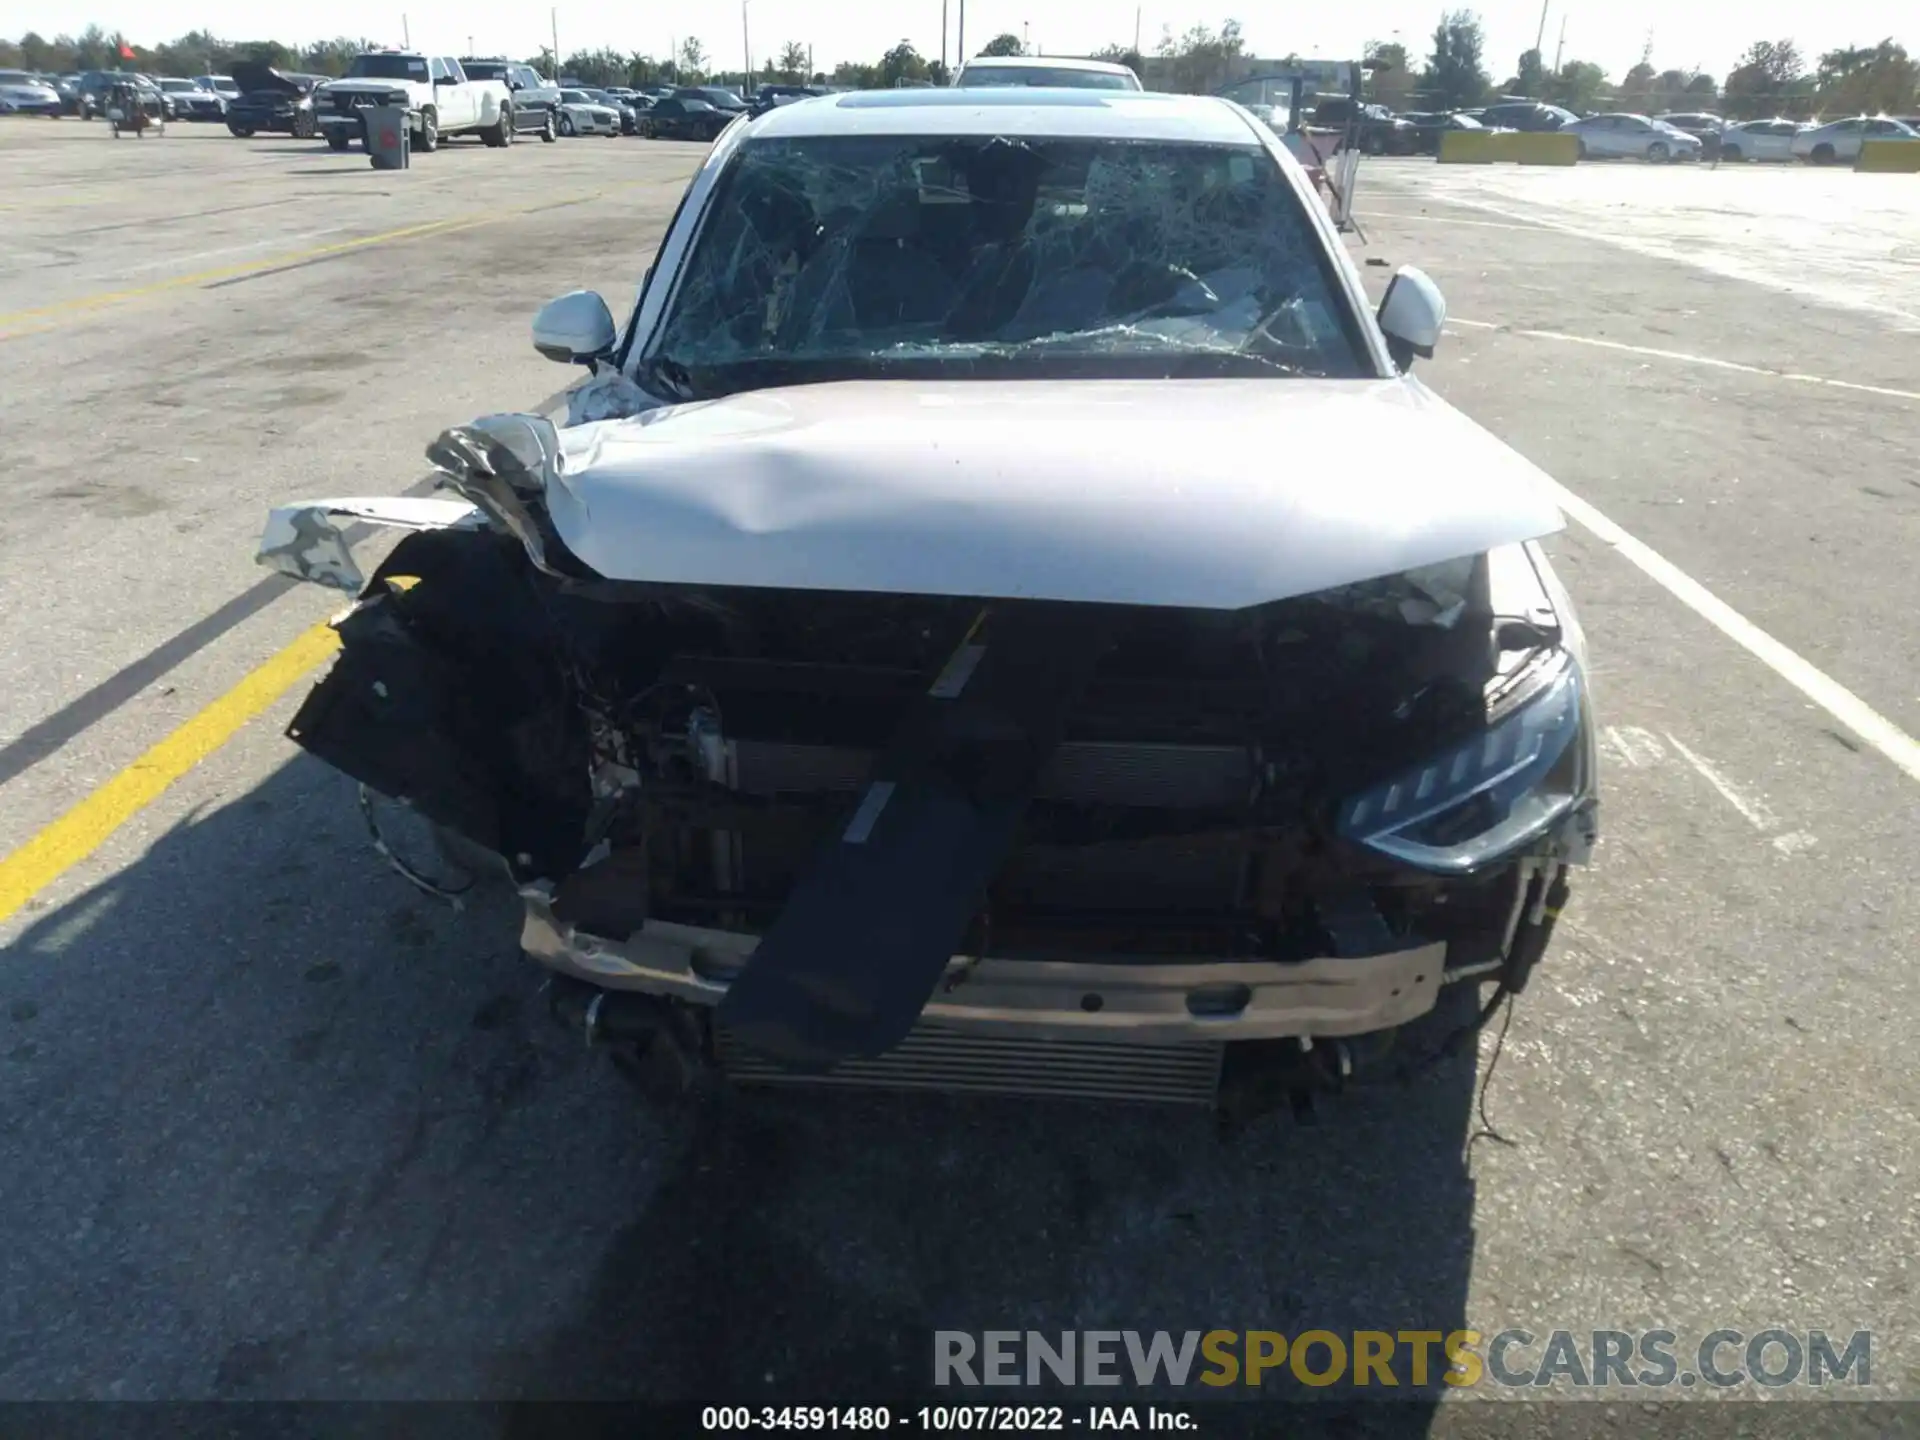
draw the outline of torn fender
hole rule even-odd
[[[354,525],[342,525],[343,521],[411,531],[484,528],[487,522],[480,509],[465,501],[440,498],[399,496],[314,500],[273,508],[265,525],[256,562],[298,580],[309,581],[357,595],[364,587],[364,577],[351,552]]]

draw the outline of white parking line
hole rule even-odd
[[[1550,478],[1545,481],[1566,514],[1783,679],[1860,740],[1886,758],[1910,778],[1920,783],[1920,743],[1839,683],[1760,628],[1641,541],[1637,540],[1583,499]]]
[[[1438,202],[1489,214],[1526,229],[1553,231],[1657,260],[1687,265],[1713,274],[1789,294],[1897,320],[1905,327],[1920,326],[1920,312],[1863,300],[1857,292],[1808,281],[1799,273],[1791,275],[1742,261],[1736,252],[1729,252],[1693,239],[1643,234],[1630,224],[1611,230],[1589,228],[1536,213],[1529,215],[1478,199],[1449,194]]]
[[[1833,379],[1796,372],[1778,370],[1689,353],[1545,330],[1513,328],[1501,324],[1449,317],[1445,324],[1480,330],[1501,331],[1525,338],[1580,345],[1769,378],[1905,400],[1920,401],[1920,392]]]
[[[1685,745],[1669,732],[1666,736],[1668,743],[1744,818],[1758,830],[1764,832],[1775,828],[1776,820],[1769,808],[1757,798],[1744,796],[1706,760]]]

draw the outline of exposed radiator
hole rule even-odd
[[[1144,1045],[1097,1039],[1049,1040],[993,1036],[923,1024],[891,1051],[879,1058],[844,1061],[825,1075],[794,1074],[740,1046],[721,1028],[714,1031],[719,1061],[730,1078],[742,1084],[788,1084],[1012,1095],[1094,1100],[1213,1105],[1224,1051],[1219,1043]]]

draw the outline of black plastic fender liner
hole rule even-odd
[[[1106,607],[1013,603],[983,611],[930,687],[915,698],[843,824],[835,830],[719,1007],[717,1019],[741,1042],[795,1069],[826,1069],[839,1059],[880,1055],[906,1037],[933,992],[1014,838],[1041,769],[1061,738],[1069,711],[1091,677],[1110,630]]]
[[[579,862],[591,800],[583,721],[554,657],[555,641],[542,606],[529,590],[531,570],[517,541],[486,532],[427,530],[403,539],[365,588],[363,603],[337,623],[343,647],[331,671],[311,691],[288,726],[287,736],[328,765],[497,854],[513,858],[538,875],[565,875]],[[403,575],[418,582],[405,590],[391,590],[387,581]]]

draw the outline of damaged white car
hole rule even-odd
[[[301,747],[502,861],[525,899],[524,951],[551,972],[558,1008],[645,1073],[1203,1103],[1242,1114],[1364,1071],[1451,986],[1488,987],[1479,1017],[1525,985],[1596,832],[1593,731],[1581,631],[1537,541],[1563,524],[1540,474],[1406,373],[1438,340],[1444,306],[1424,274],[1399,272],[1376,316],[1326,214],[1276,135],[1224,100],[1119,92],[915,90],[811,98],[728,130],[691,185],[624,328],[584,292],[551,303],[534,324],[542,352],[594,368],[567,425],[496,415],[444,433],[428,451],[459,500],[325,501],[275,512],[262,562],[358,593],[337,626],[344,649],[288,730]],[[413,529],[364,582],[340,528],[348,518]]]

